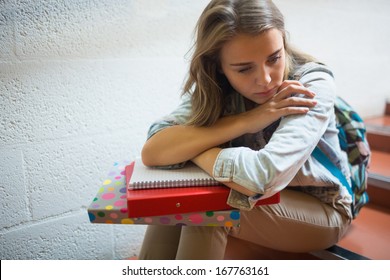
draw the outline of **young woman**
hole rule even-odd
[[[340,150],[333,107],[335,96],[335,86],[331,71],[324,65],[316,63],[314,59],[291,48],[288,43],[282,14],[270,0],[212,0],[205,9],[198,21],[195,45],[188,76],[184,89],[182,104],[172,113],[151,126],[147,140],[142,151],[142,158],[145,165],[180,167],[187,161],[192,161],[230,189],[228,204],[241,210],[240,228],[202,227],[148,226],[139,259],[223,259],[228,235],[274,249],[292,252],[307,252],[326,248],[337,242],[345,232],[351,220],[350,204],[351,198],[344,186],[320,163],[310,156],[316,145],[349,177],[346,155]],[[282,196],[279,204],[254,207],[257,200],[271,196],[279,191]]]

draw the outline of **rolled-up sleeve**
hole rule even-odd
[[[266,146],[258,151],[243,147],[229,148],[221,150],[214,165],[213,175],[219,182],[234,182],[258,194],[254,197],[247,197],[232,190],[227,204],[245,210],[251,209],[259,198],[265,198],[273,195],[286,187],[309,157],[328,127],[330,117],[334,114],[333,108],[335,97],[335,89],[333,77],[327,68],[320,66],[303,74],[298,80],[316,94],[317,105],[304,115],[295,115],[282,118],[279,126]]]
[[[147,138],[148,139],[158,132],[164,129],[165,128],[175,125],[184,124],[189,118],[191,111],[191,99],[189,94],[188,94],[183,95],[180,105],[174,110],[174,111],[153,123],[150,127],[148,131]]]
[[[158,132],[168,127],[176,125],[185,124],[189,117],[191,112],[191,99],[189,94],[185,94],[182,98],[180,105],[171,113],[158,120],[151,125],[148,131],[147,135],[147,139],[151,138],[154,135]],[[164,169],[176,169],[184,167],[187,162],[183,162],[172,165],[164,166],[160,166],[157,168]]]

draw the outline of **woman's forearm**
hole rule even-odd
[[[192,161],[206,172],[212,176],[213,176],[213,171],[214,165],[219,153],[222,150],[219,148],[212,148],[200,154],[194,158],[193,157]],[[230,188],[235,190],[248,196],[252,196],[256,194],[256,193],[234,182],[223,182],[223,184]]]
[[[247,128],[242,117],[237,115],[220,118],[213,126],[205,127],[201,127],[178,125],[166,128],[152,136],[145,144],[142,150],[142,159],[145,165],[152,166],[159,166],[175,164],[192,159],[201,153],[209,149],[220,145],[240,136],[246,132]]]

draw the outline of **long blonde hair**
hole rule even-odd
[[[295,50],[289,46],[287,39],[287,33],[284,26],[284,17],[272,1],[268,0],[212,0],[204,10],[199,19],[196,26],[195,41],[188,76],[184,85],[183,94],[191,93],[192,112],[187,124],[198,126],[208,126],[214,124],[223,114],[224,107],[228,99],[227,97],[232,90],[230,85],[225,76],[219,71],[220,65],[220,51],[223,45],[237,34],[242,33],[253,35],[258,35],[270,29],[275,28],[282,32],[286,57],[286,61],[284,77],[287,78],[291,70],[298,65],[314,60],[312,57]]]

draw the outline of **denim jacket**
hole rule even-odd
[[[231,206],[243,210],[249,210],[253,208],[257,200],[271,196],[287,187],[310,194],[331,205],[351,217],[350,206],[352,199],[345,187],[320,163],[311,154],[317,145],[349,179],[350,175],[346,155],[340,148],[334,110],[334,105],[336,90],[332,73],[326,66],[315,63],[307,63],[297,69],[290,75],[290,79],[296,79],[316,94],[317,105],[304,115],[292,115],[281,118],[277,123],[276,129],[268,140],[264,130],[254,134],[246,134],[230,142],[227,148],[223,148],[217,157],[213,170],[213,177],[220,182],[234,182],[256,193],[252,198],[231,189],[227,203]],[[191,111],[191,104],[189,95],[184,95],[181,105],[169,115],[154,123],[149,129],[148,138],[166,127],[185,123]],[[231,105],[225,110],[225,115],[232,114],[237,114],[245,111],[244,99],[239,93],[233,93]],[[185,163],[181,163],[170,168],[180,167]]]

